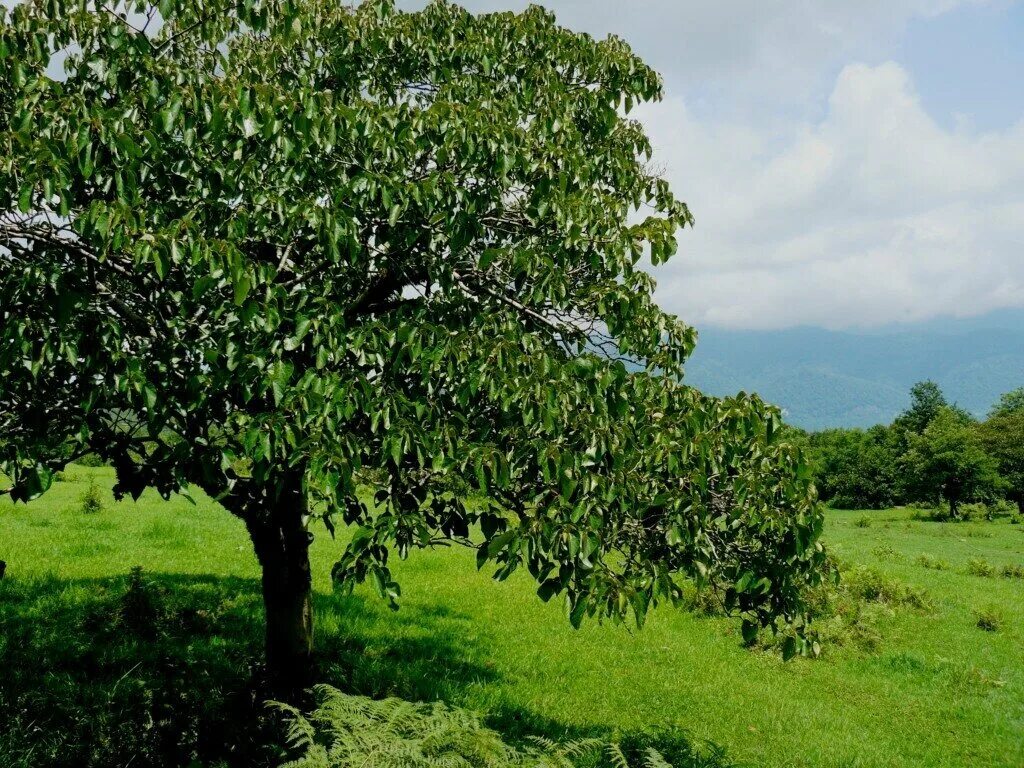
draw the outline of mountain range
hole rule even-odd
[[[893,325],[870,330],[835,331],[811,326],[769,331],[701,329],[697,348],[686,367],[686,380],[703,391],[720,396],[740,391],[755,392],[784,409],[788,423],[811,430],[833,427],[862,427],[889,422],[909,404],[909,389],[917,380],[932,379],[939,383],[948,399],[982,418],[1002,393],[1024,385],[1024,309],[1004,310],[973,318],[944,317],[923,322]]]

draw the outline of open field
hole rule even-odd
[[[872,641],[826,644],[822,658],[783,663],[777,654],[741,648],[737,623],[663,608],[653,613],[643,632],[594,624],[572,631],[559,605],[540,603],[525,576],[499,585],[474,569],[472,552],[417,553],[396,569],[405,596],[397,614],[363,588],[349,598],[332,594],[328,572],[341,546],[320,530],[312,552],[317,593],[317,643],[323,677],[353,692],[447,701],[486,713],[490,724],[513,737],[531,732],[555,737],[658,729],[661,744],[681,750],[710,741],[723,747],[727,760],[757,766],[1024,766],[1024,579],[1002,574],[1003,567],[1024,566],[1024,525],[995,522],[940,523],[914,519],[911,509],[879,512],[830,512],[825,540],[849,567],[864,565],[925,597],[923,607],[871,605],[864,618]],[[247,691],[250,660],[258,655],[262,632],[257,567],[242,525],[207,499],[162,501],[154,494],[115,505],[109,495],[110,470],[75,467],[43,499],[26,506],[0,499],[0,557],[9,563],[0,587],[0,707],[6,720],[0,739],[1,765],[143,765],[148,750],[206,764],[257,754]],[[86,515],[78,503],[91,478],[97,478],[105,496],[105,511]],[[138,564],[146,587],[129,590],[126,575]]]

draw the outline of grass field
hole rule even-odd
[[[871,604],[858,621],[861,641],[826,644],[822,658],[784,662],[774,653],[742,648],[736,622],[661,608],[642,632],[594,624],[572,631],[559,605],[541,603],[526,577],[499,584],[475,570],[472,552],[448,550],[416,554],[396,569],[404,592],[403,608],[395,614],[365,589],[345,598],[332,593],[328,572],[342,545],[319,531],[313,552],[317,597],[317,641],[323,678],[353,692],[444,700],[485,713],[490,724],[512,737],[530,733],[559,737],[657,730],[663,742],[721,745],[729,761],[756,766],[1020,766],[1024,764],[1024,579],[1000,573],[1005,566],[1024,566],[1024,526],[1007,522],[941,523],[914,519],[910,510],[829,513],[826,543],[849,567],[862,566],[925,597],[922,606]],[[70,467],[67,478],[36,503],[14,506],[0,499],[0,558],[9,563],[0,590],[0,765],[143,765],[151,754],[173,755],[181,765],[254,761],[260,732],[252,727],[251,660],[259,654],[261,626],[256,563],[242,525],[208,499],[163,501],[149,493],[138,502],[112,503],[110,470]],[[78,502],[92,478],[106,495],[104,511],[86,515]],[[134,565],[143,567],[141,586],[130,587],[127,574]]]

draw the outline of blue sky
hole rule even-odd
[[[1024,116],[1024,3],[965,6],[931,18],[917,18],[911,21],[893,54],[913,75],[925,108],[948,127],[954,127],[958,115],[964,115],[980,130],[1002,130]]]
[[[697,227],[681,234],[680,256],[656,271],[660,303],[700,327],[767,328],[813,325],[835,328],[871,327],[949,315],[974,316],[1024,303],[1024,3],[1003,0],[737,0],[544,0],[563,25],[602,36],[614,31],[665,77],[666,101],[638,110],[656,148],[655,160],[696,215]],[[474,11],[524,7],[526,0],[463,0]]]

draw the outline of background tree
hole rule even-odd
[[[980,425],[978,429],[981,445],[997,462],[999,474],[1004,480],[1006,497],[1018,505],[1020,512],[1024,515],[1024,389],[1019,389],[1004,396],[986,421]]]
[[[890,507],[903,501],[907,492],[900,467],[905,442],[903,432],[890,427],[879,425],[866,430],[848,429],[827,430],[811,435],[809,439],[809,453],[814,464],[816,483],[821,499],[837,507],[849,509],[868,508],[878,509]]]
[[[564,594],[569,618],[644,616],[650,604],[677,596],[679,575],[710,582],[753,626],[802,621],[801,590],[819,578],[821,516],[800,454],[780,437],[778,414],[753,397],[711,399],[681,384],[682,364],[695,342],[695,332],[652,302],[653,280],[637,267],[646,254],[656,266],[675,253],[677,231],[693,219],[647,163],[652,149],[639,124],[625,117],[635,104],[661,97],[661,80],[615,37],[600,41],[559,28],[543,9],[475,16],[441,1],[411,15],[378,1],[354,8],[325,0],[132,3],[115,11],[86,0],[45,0],[0,10],[0,466],[12,479],[12,497],[27,501],[48,490],[53,470],[88,451],[114,464],[120,495],[156,488],[164,496],[198,485],[245,522],[263,571],[268,664],[280,679],[305,680],[311,653],[309,521],[355,526],[334,575],[344,585],[367,579],[392,602],[400,595],[388,566],[389,553],[451,541],[466,543],[503,578],[522,565],[537,579],[542,598]],[[67,52],[61,78],[49,77],[59,52]],[[359,488],[373,478],[372,502]],[[480,494],[471,504],[458,486]]]
[[[951,517],[959,520],[959,505],[965,501],[990,500],[1000,483],[995,461],[984,451],[973,424],[952,408],[943,408],[938,411],[922,434],[912,438],[910,450],[905,459],[911,488],[918,498],[937,501],[944,500],[949,504]]]
[[[919,435],[923,433],[927,427],[942,409],[951,409],[964,418],[971,418],[965,410],[954,404],[949,404],[939,385],[931,379],[916,383],[911,389],[911,406],[894,421],[894,426]]]
[[[1024,387],[1020,387],[1008,393],[1003,394],[998,402],[989,413],[989,417],[997,417],[1006,416],[1014,414],[1024,413]]]

